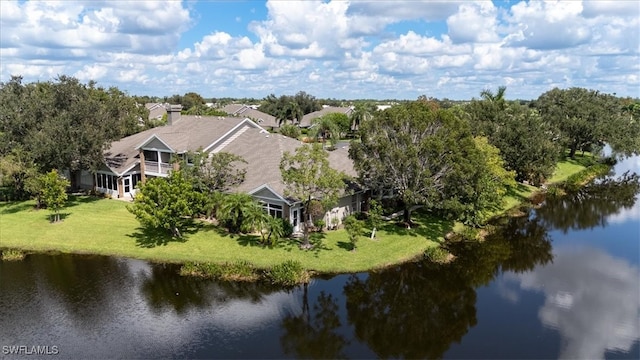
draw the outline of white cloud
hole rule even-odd
[[[499,2],[372,1],[266,1],[266,18],[253,20],[245,29],[221,28],[216,24],[206,24],[206,13],[195,13],[198,6],[215,8],[215,2],[197,4],[175,1],[110,1],[46,2],[30,0],[24,2],[0,1],[0,77],[5,81],[12,74],[23,74],[26,81],[48,79],[58,74],[75,74],[83,79],[92,76],[134,94],[165,95],[195,91],[205,96],[265,96],[269,93],[281,94],[304,90],[323,97],[345,97],[414,98],[424,93],[437,97],[467,99],[477,95],[481,89],[506,84],[508,97],[535,98],[552,86],[581,86],[621,95],[640,96],[640,50],[640,10],[634,2],[521,2],[511,5]],[[232,20],[245,14],[229,14],[232,24],[243,26]]]
[[[522,289],[544,292],[546,300],[538,314],[540,319],[545,325],[558,330],[562,337],[562,349],[559,358],[594,359],[604,358],[605,351],[618,351],[627,353],[640,338],[640,274],[639,268],[621,259],[615,258],[599,250],[584,248],[565,248],[557,251],[553,263],[524,274],[505,274],[505,279],[518,282]],[[506,292],[507,298],[513,301],[517,301],[512,292]]]

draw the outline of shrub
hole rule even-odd
[[[293,226],[290,222],[289,220],[282,218],[281,219],[277,219],[282,222],[282,236],[283,238],[287,238],[291,236],[293,233]]]
[[[313,223],[317,230],[317,231],[321,232],[326,224],[326,222],[322,219],[318,219],[313,222]]]
[[[288,286],[292,286],[303,283],[307,283],[310,277],[308,272],[304,269],[299,261],[287,260],[282,263],[274,266],[273,266],[267,274],[268,277],[273,284]]]
[[[290,124],[285,124],[280,128],[280,132],[282,135],[296,139],[298,139],[301,135],[302,134],[300,128],[294,125]]]
[[[443,263],[447,262],[450,258],[451,254],[440,246],[436,246],[434,247],[430,247],[425,250],[425,257],[433,262],[439,263]]]
[[[206,263],[200,263],[188,262],[183,265],[182,266],[179,273],[183,276],[193,276],[217,279],[228,281],[254,281],[258,279],[258,273],[250,262],[243,260],[239,260],[234,262],[222,264]]]
[[[359,238],[363,229],[363,223],[356,219],[355,215],[349,215],[344,219],[343,223],[346,231],[347,231],[349,238],[351,244],[352,250],[356,251],[356,245]]]
[[[13,249],[4,249],[6,250],[2,250],[2,255],[1,259],[4,261],[16,261],[23,260],[25,256],[25,253],[19,250]]]

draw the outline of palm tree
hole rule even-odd
[[[226,196],[219,209],[219,214],[220,220],[226,222],[229,231],[236,233],[246,228],[245,219],[247,214],[251,212],[254,205],[254,200],[250,195],[243,193],[234,193]]]
[[[360,102],[355,105],[353,110],[350,115],[352,122],[352,126],[354,130],[358,130],[361,123],[369,120],[373,118],[373,114],[372,107],[369,103],[364,103]]]
[[[491,103],[497,105],[499,110],[504,110],[505,106],[505,100],[504,98],[506,90],[506,86],[500,86],[495,94],[491,90],[487,89],[481,91],[480,95],[482,99]]]
[[[300,123],[304,114],[298,103],[294,101],[291,101],[277,111],[276,117],[278,120],[278,126],[280,126],[288,120],[292,121],[292,123]]]
[[[322,145],[324,149],[325,140],[328,138],[332,146],[334,146],[339,136],[339,129],[336,123],[332,120],[330,116],[325,115],[318,118],[314,119],[312,127],[310,129],[310,135],[317,139],[322,137]]]

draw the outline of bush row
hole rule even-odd
[[[233,261],[225,264],[186,262],[180,269],[180,275],[185,276],[194,276],[217,279],[225,281],[249,281],[266,280],[275,285],[292,286],[308,282],[310,278],[309,273],[304,269],[299,261],[288,260],[269,269],[258,269],[249,262],[244,260]]]

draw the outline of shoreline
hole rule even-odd
[[[196,231],[187,233],[186,238],[156,243],[145,242],[145,235],[140,231],[137,221],[124,210],[124,206],[108,199],[76,198],[63,212],[67,218],[60,224],[50,224],[45,220],[49,214],[48,210],[30,210],[30,201],[11,203],[0,203],[0,223],[5,229],[0,231],[0,250],[17,250],[27,253],[60,253],[110,256],[181,265],[200,264],[219,269],[232,268],[238,263],[246,263],[255,271],[246,277],[248,281],[264,280],[265,276],[256,277],[255,273],[268,274],[276,267],[288,261],[298,263],[305,273],[302,277],[308,279],[314,276],[344,274],[379,270],[424,258],[439,261],[433,256],[447,256],[450,254],[437,254],[442,245],[448,241],[446,237],[453,230],[454,222],[416,213],[416,219],[420,226],[412,230],[402,229],[389,222],[377,235],[381,236],[373,242],[363,235],[358,244],[358,249],[355,253],[347,249],[347,235],[344,229],[330,230],[315,235],[318,245],[317,249],[304,251],[295,248],[295,243],[289,240],[274,247],[255,246],[250,235],[226,234],[210,226],[198,224]],[[541,193],[548,193],[549,189],[561,187],[573,178],[580,179],[581,187],[599,174],[590,173],[591,165],[571,172],[567,178],[548,184],[546,189],[527,187],[528,194],[519,193],[517,202],[493,215],[489,219],[507,216],[515,208],[520,208]],[[84,223],[79,218],[82,214],[93,211],[101,216],[85,216]],[[118,216],[109,217],[109,210],[117,210]],[[81,237],[96,231],[92,240]],[[23,226],[16,224],[22,215],[25,219]],[[227,276],[226,280],[245,280],[234,276]],[[129,215],[129,222],[118,221]],[[67,244],[59,239],[72,238]],[[204,277],[226,278],[204,274]],[[108,229],[114,230],[113,236],[109,236]],[[7,241],[12,234],[17,237]]]

